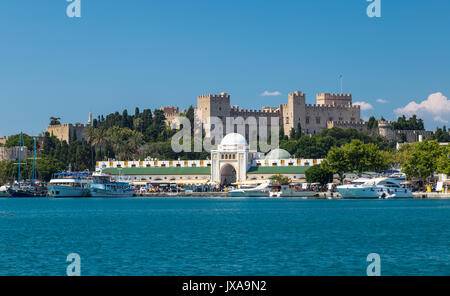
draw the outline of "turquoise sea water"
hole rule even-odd
[[[206,199],[131,199],[0,199],[0,275],[65,275],[67,265],[66,258],[69,253],[78,253],[81,257],[81,275],[365,275],[367,266],[366,258],[369,253],[378,253],[381,257],[381,275],[450,275],[450,201],[428,200],[364,200],[358,201],[340,200]]]

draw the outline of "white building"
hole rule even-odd
[[[157,183],[167,182],[181,184],[203,184],[214,183],[219,184],[246,183],[250,184],[263,182],[274,175],[281,174],[288,177],[294,182],[304,182],[305,172],[309,167],[321,163],[322,159],[304,159],[292,158],[288,152],[282,149],[275,149],[266,155],[262,153],[250,150],[245,138],[241,134],[231,133],[224,137],[216,150],[211,151],[211,160],[191,160],[187,161],[179,160],[175,161],[171,160],[119,161],[105,161],[97,162],[96,166],[98,170],[118,176],[123,180],[129,180],[136,184]]]

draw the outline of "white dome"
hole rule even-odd
[[[222,140],[220,144],[221,145],[247,145],[247,141],[246,140],[242,135],[235,133],[229,133],[231,134],[227,134]]]
[[[274,149],[266,155],[265,159],[289,159],[291,158],[291,154],[287,151],[283,149]]]

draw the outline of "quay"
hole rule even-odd
[[[450,199],[450,193],[446,193],[430,192],[414,192],[413,195],[414,195],[414,199]]]

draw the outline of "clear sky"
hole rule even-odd
[[[353,94],[354,101],[363,102],[363,119],[372,115],[393,119],[401,112],[417,113],[426,119],[426,128],[433,129],[450,121],[450,10],[449,0],[381,0],[381,18],[370,18],[365,14],[369,3],[364,0],[279,0],[275,1],[245,0],[181,0],[81,0],[82,18],[68,18],[66,14],[67,0],[0,0],[0,136],[22,131],[35,134],[44,130],[51,116],[61,117],[63,122],[87,122],[89,110],[96,116],[126,109],[132,114],[135,107],[156,109],[164,105],[176,105],[183,109],[196,102],[196,97],[201,94],[227,92],[231,94],[232,104],[254,109],[267,105],[276,106],[287,101],[287,94],[296,90],[305,91],[308,103],[314,103],[317,92],[338,92],[338,75],[343,74],[343,90]],[[282,94],[277,96],[261,96],[266,92]]]

